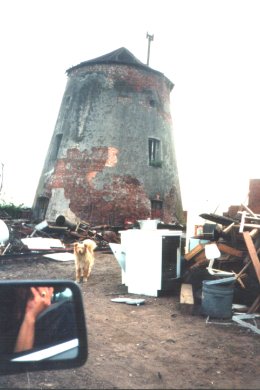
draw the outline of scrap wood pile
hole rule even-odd
[[[235,282],[234,299],[234,303],[247,305],[246,312],[251,313],[260,310],[260,264],[259,260],[260,246],[260,214],[256,214],[245,205],[241,205],[241,210],[238,211],[234,218],[227,217],[214,214],[200,214],[201,217],[216,223],[212,233],[201,234],[193,237],[199,239],[199,243],[194,248],[184,255],[185,272],[183,278],[184,283],[189,283],[192,285],[195,299],[201,299],[201,289],[203,280],[218,280],[222,278],[233,278]],[[214,247],[216,251],[211,251]],[[210,251],[213,255],[209,255]]]
[[[72,252],[74,242],[81,241],[89,238],[95,241],[97,245],[97,250],[110,250],[109,243],[111,242],[120,243],[120,238],[118,234],[119,227],[113,227],[108,225],[92,226],[87,222],[81,221],[75,224],[67,220],[64,216],[60,215],[55,222],[45,220],[37,224],[33,224],[28,220],[17,219],[17,220],[10,218],[7,214],[0,220],[8,227],[9,233],[9,239],[5,244],[1,243],[1,256],[10,256],[16,254],[28,254],[28,252],[36,253],[38,250],[41,254],[44,252]]]

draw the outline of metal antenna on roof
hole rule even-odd
[[[149,65],[150,53],[150,44],[152,40],[153,42],[154,36],[155,35],[149,35],[147,31],[146,39],[147,37],[148,39],[148,48],[147,61],[147,65]]]
[[[1,166],[0,181],[1,181],[0,186],[0,193],[1,193],[3,186],[3,177],[4,169],[4,165],[1,161]]]

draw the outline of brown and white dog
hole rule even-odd
[[[87,239],[82,242],[75,242],[74,245],[74,254],[76,273],[76,282],[80,282],[82,277],[83,281],[83,282],[87,282],[87,280],[89,277],[94,264],[94,249],[95,249],[97,245],[95,241],[90,239]]]

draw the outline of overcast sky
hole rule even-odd
[[[6,201],[31,207],[46,154],[55,125],[67,80],[66,70],[79,63],[108,53],[121,47],[127,48],[141,61],[146,63],[148,43],[145,33],[154,34],[150,52],[150,67],[165,74],[174,84],[170,97],[178,167],[184,209],[202,204],[202,212],[214,212],[219,204],[231,205],[245,202],[248,190],[249,179],[260,178],[259,128],[260,124],[260,2],[255,0],[49,0],[0,0],[0,32],[1,46],[0,81],[1,127],[0,160],[4,167],[3,188],[0,198]],[[205,210],[205,204],[209,205],[209,210]]]

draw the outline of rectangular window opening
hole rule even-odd
[[[161,167],[162,163],[161,158],[161,145],[160,140],[154,138],[150,138],[148,139],[149,155],[149,165],[152,166],[156,166]]]

